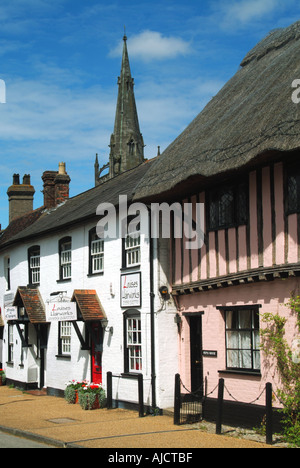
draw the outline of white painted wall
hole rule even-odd
[[[77,227],[17,245],[13,246],[7,251],[0,254],[0,306],[4,309],[4,295],[11,292],[15,294],[17,287],[28,285],[28,248],[34,245],[40,245],[41,257],[41,268],[40,291],[44,304],[51,299],[51,293],[58,291],[65,291],[67,297],[71,298],[75,289],[95,289],[102,304],[108,319],[109,327],[113,327],[113,335],[105,331],[104,336],[102,363],[103,385],[106,386],[106,374],[109,370],[115,374],[124,373],[124,347],[123,314],[125,310],[120,307],[120,287],[122,239],[105,240],[104,255],[104,274],[88,277],[89,257],[89,231],[96,223],[88,223],[83,226]],[[156,245],[154,252],[155,333],[157,406],[163,408],[173,405],[174,374],[178,371],[177,346],[178,334],[174,318],[176,310],[172,300],[166,302],[161,299],[158,289],[163,285],[168,285],[167,278],[169,271],[169,252],[167,243],[160,242],[159,252]],[[52,323],[49,329],[48,345],[45,364],[46,372],[45,387],[63,390],[70,379],[90,379],[91,372],[90,351],[81,351],[81,346],[74,329],[72,329],[71,359],[58,358],[58,324]],[[142,279],[142,307],[140,308],[142,324],[144,395],[145,403],[151,405],[151,337],[150,314],[150,272],[149,239],[141,239],[141,267],[135,271],[141,271]],[[39,376],[38,369],[41,361],[37,355],[36,337],[33,325],[29,325],[30,329],[29,342],[34,346],[22,350],[21,343],[15,326],[14,335],[14,364],[7,364],[7,327],[5,327],[3,354],[3,362],[8,378],[17,382],[28,382],[35,372]],[[66,236],[72,236],[72,280],[68,282],[56,282],[59,278],[58,240]],[[137,380],[113,377],[114,399],[137,402]],[[11,272],[11,291],[6,291],[6,282],[4,276],[4,256],[10,256]],[[160,254],[163,268],[157,260]],[[80,329],[84,326],[83,322],[78,322]]]

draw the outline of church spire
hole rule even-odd
[[[134,80],[131,75],[127,46],[127,38],[124,33],[123,42],[123,47],[121,71],[118,81],[118,94],[114,127],[114,131],[111,136],[110,147],[110,176],[113,177],[118,174],[137,166],[144,161],[144,144],[142,135],[140,130],[134,92]]]

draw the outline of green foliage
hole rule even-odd
[[[76,402],[76,389],[74,388],[75,387],[69,386],[65,388],[64,394],[66,401],[70,404],[75,404]]]
[[[292,359],[292,350],[285,338],[285,326],[288,319],[282,317],[278,314],[266,313],[262,315],[262,321],[266,324],[266,328],[261,331],[262,342],[261,346],[265,354],[275,359],[277,369],[280,381],[280,387],[276,390],[276,394],[283,406],[283,410],[284,438],[287,442],[300,447],[300,364],[294,363]],[[286,305],[296,318],[296,327],[300,333],[300,296],[292,296]]]
[[[92,383],[88,385],[83,386],[78,390],[79,402],[82,409],[86,410],[90,410],[98,408],[103,408],[106,403],[106,397],[105,392],[101,385]]]

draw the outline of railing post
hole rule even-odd
[[[111,409],[112,407],[112,372],[107,372],[107,409]]]
[[[143,376],[144,375],[140,374],[138,376],[138,390],[139,408],[139,417],[144,417],[144,401],[143,382]]]
[[[272,400],[272,384],[268,382],[267,384],[266,382],[266,443],[271,445],[273,441],[272,442],[273,428],[273,421]]]
[[[174,399],[174,425],[179,425],[180,423],[180,374],[176,374],[175,377]]]
[[[222,377],[220,380],[219,378],[218,395],[218,402],[217,413],[216,430],[216,434],[220,435],[222,430],[222,424],[223,408],[224,388],[224,380]]]

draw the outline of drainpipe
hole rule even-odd
[[[149,245],[150,267],[150,316],[151,338],[151,377],[152,399],[152,409],[154,410],[156,407],[156,377],[155,354],[155,305],[154,301],[155,297],[154,288],[154,267],[153,263],[154,263],[153,253],[154,249],[153,240],[151,234],[151,227],[152,223],[151,218],[151,212],[147,206],[149,215]]]

